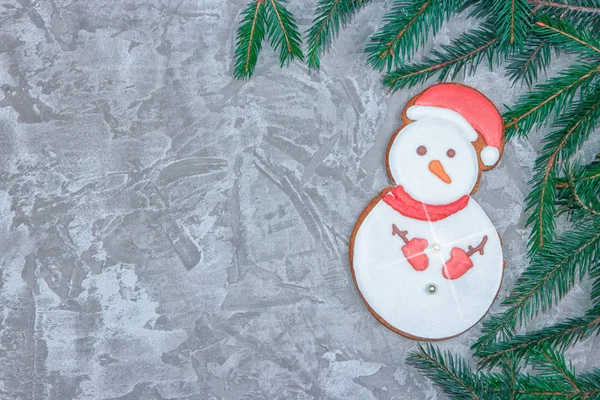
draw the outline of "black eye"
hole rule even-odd
[[[447,155],[449,158],[453,158],[456,154],[455,150],[454,149],[450,149],[447,151]]]
[[[427,152],[427,148],[424,146],[422,145],[417,148],[417,154],[421,156],[425,155]]]

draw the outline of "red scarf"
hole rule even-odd
[[[426,204],[414,199],[404,190],[402,186],[396,186],[389,191],[382,199],[395,210],[401,214],[407,217],[424,221],[437,221],[445,218],[465,208],[470,198],[467,194],[452,203],[441,205],[434,205]]]

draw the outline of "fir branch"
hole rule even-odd
[[[532,357],[532,361],[534,375],[528,374],[521,374],[517,376],[516,398],[520,400],[561,399],[575,399],[579,400],[596,399],[600,393],[598,379],[600,371],[596,369],[592,371],[577,374],[571,365],[565,360],[564,355],[549,348],[543,348]],[[502,398],[493,395],[492,399]]]
[[[582,391],[577,392],[570,390],[566,390],[559,386],[557,386],[554,380],[549,378],[543,379],[530,377],[527,383],[523,383],[521,384],[527,388],[522,390],[518,391],[518,399],[521,400],[583,400],[597,400],[598,390]]]
[[[243,79],[250,78],[254,71],[259,53],[260,53],[266,29],[266,17],[265,13],[264,0],[252,0],[242,14],[243,18],[237,32],[237,40],[235,54],[234,77],[237,79]]]
[[[472,73],[483,59],[487,58],[492,65],[495,47],[499,39],[493,31],[493,27],[486,23],[481,25],[478,29],[472,30],[463,34],[449,45],[442,46],[440,51],[436,50],[432,51],[432,56],[422,63],[401,67],[385,75],[382,83],[393,91],[406,87],[411,87],[424,82],[433,76],[439,73],[438,80],[443,81],[449,77],[453,79],[463,68],[468,68],[468,73]]]
[[[590,185],[595,186],[600,185],[600,158],[597,156],[596,160],[589,164],[582,166],[576,164],[570,168],[572,174],[578,176],[578,180],[582,182],[589,182]],[[566,178],[560,178],[557,183],[557,188],[562,189],[568,188],[568,183]]]
[[[581,175],[574,178],[577,173],[572,167],[568,167],[565,175],[572,197],[577,205],[585,212],[593,215],[600,216],[600,202],[598,199],[597,189],[599,188],[594,180],[590,180],[586,181],[582,179],[576,179],[581,177]],[[592,187],[589,186],[591,182]]]
[[[504,113],[505,127],[505,133],[508,140],[516,134],[525,136],[535,125],[547,121],[552,113],[560,114],[569,106],[577,90],[591,82],[600,72],[600,65],[596,63],[583,61],[570,67],[558,76],[534,87],[532,91],[527,93],[518,100],[515,107]]]
[[[312,25],[308,30],[306,34],[306,39],[308,44],[307,53],[307,65],[312,69],[320,69],[320,61],[324,51],[328,50],[333,40],[338,34],[340,27],[345,27],[351,20],[360,8],[367,4],[371,0],[320,0],[316,9]]]
[[[539,374],[536,376],[527,376],[520,382],[523,389],[519,392],[525,395],[518,398],[531,399],[539,399],[543,398],[554,399],[597,399],[600,395],[600,385],[597,379],[599,375],[598,370],[577,374],[571,365],[567,363],[563,355],[551,349],[546,348],[533,356],[534,366],[533,370]]]
[[[559,380],[563,380],[565,384],[575,391],[580,391],[575,381],[575,372],[571,364],[568,365],[563,355],[553,349],[546,347],[539,352],[532,356],[532,361],[536,361],[533,368],[540,376],[544,377],[553,378]]]
[[[571,0],[564,2],[533,0],[528,1],[534,7],[532,11],[538,15],[545,15],[552,18],[567,21],[572,24],[578,26],[586,26],[595,33],[600,27],[600,0]]]
[[[600,41],[595,34],[583,27],[576,27],[562,20],[555,20],[548,18],[542,18],[536,22],[538,35],[555,46],[583,55],[587,55],[592,57],[596,57],[600,56]]]
[[[577,400],[588,400],[597,399],[600,392],[597,387],[598,383],[593,380],[596,376],[595,374],[581,373],[576,376],[575,384],[576,388],[570,385],[563,376],[556,374],[552,374],[552,376],[541,376],[527,375],[520,377],[519,386],[517,393],[517,399],[522,400],[540,400],[544,399],[551,400],[564,400],[568,399]]]
[[[475,19],[487,19],[490,15],[490,9],[492,0],[463,0],[461,5],[459,9],[459,12],[467,11],[467,17]]]
[[[267,31],[271,47],[276,51],[279,50],[280,67],[282,67],[287,62],[296,58],[302,61],[304,60],[303,54],[301,48],[301,36],[294,17],[278,0],[261,0],[266,2]]]
[[[582,275],[586,273],[600,252],[600,217],[590,222],[579,224],[575,229],[567,232],[559,237],[553,242],[541,248],[518,280],[509,297],[504,300],[503,305],[509,307],[500,315],[495,315],[483,323],[482,335],[472,348],[480,355],[485,354],[485,347],[493,343],[500,336],[506,338],[512,336],[517,325],[534,316],[539,312],[547,310],[553,303],[562,298]]]
[[[500,363],[501,371],[502,369],[504,379],[501,380],[502,384],[500,385],[501,391],[505,395],[504,398],[512,400],[512,399],[516,399],[519,379],[519,373],[520,369],[519,364],[519,360],[514,357],[503,357]]]
[[[578,398],[581,392],[575,382],[575,373],[571,366],[567,364],[563,356],[548,349],[544,349],[535,355],[535,361],[533,371],[537,373],[535,376],[528,375],[521,379],[520,385],[523,389],[519,392],[525,395],[518,398],[536,398],[563,399]]]
[[[385,67],[389,71],[393,65],[397,64],[413,54],[418,48],[424,44],[430,33],[436,34],[443,22],[449,18],[458,9],[460,2],[455,0],[396,0],[393,4],[390,12],[384,16],[385,25],[375,34],[371,36],[364,50],[368,55],[367,61],[373,68],[382,71]]]
[[[555,179],[560,161],[566,159],[576,151],[594,128],[600,119],[600,84],[588,94],[585,99],[574,105],[572,110],[561,118],[556,125],[563,125],[563,128],[551,133],[545,140],[545,145],[536,161],[533,178],[531,182],[533,189],[527,197],[526,211],[531,212],[526,224],[532,227],[529,244],[531,254],[535,253],[547,241],[552,237],[554,230],[556,191]]]
[[[600,318],[600,260],[591,268],[593,268],[592,272],[589,277],[593,279],[591,294],[591,298],[593,306],[592,310],[598,309],[598,314]],[[585,315],[589,315],[589,311],[588,313]],[[594,315],[596,314],[591,314]]]
[[[596,306],[588,310],[583,317],[570,318],[565,321],[525,334],[516,336],[506,341],[495,343],[487,346],[477,353],[479,358],[478,362],[480,366],[492,367],[499,364],[508,355],[519,358],[527,356],[528,354],[537,352],[544,347],[551,348],[555,347],[560,350],[563,350],[579,341],[583,340],[594,334],[600,333],[600,306]]]
[[[557,190],[557,203],[560,207],[556,214],[560,216],[563,212],[568,211],[569,219],[574,222],[587,218],[589,214],[596,214],[597,210],[600,210],[600,160],[598,160],[586,165],[581,165],[577,162],[566,166],[564,174],[564,178],[558,179],[556,186]],[[573,191],[577,195],[578,199],[574,198]]]
[[[600,399],[600,369],[595,368],[591,371],[583,372],[576,377],[576,381],[582,393],[582,399],[592,400],[593,399]]]
[[[548,153],[549,148],[545,153],[536,160],[534,171],[534,175],[530,183],[532,189],[526,198],[526,211],[530,212],[526,224],[531,227],[531,231],[528,245],[531,256],[548,241],[553,236],[555,229],[555,211],[556,193],[555,182],[558,168],[556,164],[558,153]]]
[[[522,48],[526,37],[531,27],[531,8],[527,0],[495,0],[490,2],[491,8],[488,12],[495,17],[495,27],[500,36],[500,46],[514,46],[518,48]]]
[[[533,35],[525,42],[523,49],[511,57],[510,62],[506,67],[510,77],[513,82],[523,81],[530,87],[538,77],[538,73],[546,71],[551,59],[551,46],[545,39],[541,39],[539,36]]]
[[[547,7],[553,9],[560,10],[560,12],[570,11],[596,13],[600,14],[600,4],[596,1],[583,1],[579,3],[584,3],[591,4],[590,6],[578,5],[576,1],[570,1],[570,3],[562,3],[540,0],[528,0],[530,4],[535,5],[538,9],[538,11],[540,7]]]
[[[455,357],[449,352],[442,352],[434,346],[430,344],[423,345],[419,344],[418,351],[410,353],[407,359],[407,363],[418,369],[428,377],[450,397],[454,399],[481,399],[487,379],[483,379],[471,371],[465,360],[460,357]]]

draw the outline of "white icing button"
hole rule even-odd
[[[437,286],[434,284],[432,283],[428,285],[426,289],[429,294],[434,294],[437,290]]]
[[[433,247],[434,251],[436,251],[436,252],[441,250],[441,246],[438,244],[434,244]]]

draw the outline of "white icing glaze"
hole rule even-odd
[[[461,130],[465,137],[467,139],[472,142],[478,139],[478,135],[475,130],[463,116],[453,110],[446,108],[431,106],[425,106],[413,105],[406,110],[406,116],[412,120],[419,120],[425,118],[433,118],[448,122],[454,125]]]
[[[498,149],[492,146],[485,146],[480,153],[480,156],[483,163],[487,166],[493,166],[498,160],[500,155]]]
[[[382,200],[365,217],[356,234],[353,244],[354,253],[352,263],[358,287],[368,305],[391,326],[409,335],[425,339],[442,339],[462,333],[478,322],[489,309],[500,287],[503,273],[503,258],[501,244],[495,228],[481,207],[472,198],[464,209],[442,220],[435,222],[421,221],[405,217],[394,210]],[[476,253],[471,256],[474,266],[459,278],[452,280],[445,279],[442,274],[443,263],[449,259],[452,248],[457,247],[467,250],[469,245],[476,246],[485,234],[488,238],[483,255]],[[426,253],[429,258],[429,267],[423,271],[417,271],[411,267],[400,249],[404,243],[399,237],[392,235],[392,224],[396,224],[399,229],[407,230],[409,238],[424,238],[430,243]],[[428,293],[427,288],[432,284],[436,286],[435,293]]]
[[[434,117],[424,117],[405,126],[397,135],[390,149],[388,163],[392,179],[398,185],[402,185],[408,194],[415,199],[428,204],[438,205],[450,203],[471,192],[477,180],[479,171],[477,156],[474,148],[470,142],[464,138],[462,131],[455,125]],[[439,160],[452,182],[447,184],[429,170],[429,163],[434,160]],[[416,150],[420,146],[424,146],[428,149],[426,155],[419,155]],[[447,153],[449,149],[453,149],[456,153],[454,157],[449,157]]]

